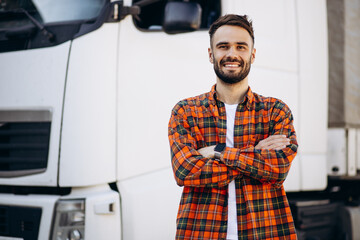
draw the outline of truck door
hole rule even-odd
[[[200,29],[193,32],[174,34],[168,34],[163,31],[162,22],[166,1],[159,1],[141,8],[141,14],[137,16],[127,16],[120,24],[120,30],[118,52],[117,121],[118,140],[117,144],[118,154],[118,184],[122,201],[123,226],[123,233],[124,239],[159,239],[159,231],[154,230],[161,226],[162,239],[172,239],[175,235],[175,222],[180,196],[181,188],[176,186],[170,166],[171,159],[167,135],[167,127],[172,108],[179,100],[206,92],[210,90],[216,79],[209,61],[207,49],[209,45],[208,26],[221,14],[220,0],[194,1],[201,5],[202,11],[202,21]],[[125,1],[124,6],[131,6],[138,2]],[[174,193],[179,199],[173,199]]]

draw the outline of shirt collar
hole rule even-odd
[[[239,104],[246,104],[246,105],[249,110],[254,99],[254,95],[250,87],[250,85],[243,101]],[[216,90],[216,84],[214,84],[211,89],[209,98],[210,104],[215,105],[216,105],[216,101],[220,101],[217,99]]]

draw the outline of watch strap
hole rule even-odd
[[[214,152],[214,158],[220,160],[221,158],[221,152]]]

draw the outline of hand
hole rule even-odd
[[[290,144],[290,140],[285,136],[287,135],[272,135],[267,138],[260,141],[255,147],[255,149],[259,149],[276,150],[280,150],[285,148],[287,147],[285,146]]]
[[[215,152],[214,150],[216,145],[212,145],[214,146],[205,147],[197,150],[198,152],[206,158],[214,158],[214,154]]]

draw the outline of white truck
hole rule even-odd
[[[133,0],[116,1],[102,0],[73,1],[29,0],[0,0],[0,239],[18,240],[49,239],[53,240],[108,239],[120,240],[173,239],[175,234],[175,222],[181,191],[173,179],[167,135],[167,126],[172,107],[181,99],[208,91],[215,82],[212,66],[208,61],[207,50],[209,45],[208,26],[219,16],[226,13],[247,14],[254,20],[256,57],[250,76],[250,85],[256,93],[282,98],[293,111],[300,149],[285,183],[300,239],[360,239],[359,229],[360,210],[357,204],[359,194],[360,146],[359,79],[358,64],[348,67],[347,63],[359,61],[358,35],[348,31],[354,17],[359,19],[359,7],[355,1],[317,0],[193,0],[189,1]],[[331,78],[345,88],[334,88],[338,95],[332,95]],[[335,116],[331,118],[332,101],[339,105]],[[344,96],[352,93],[351,103],[344,101]],[[352,115],[355,121],[348,124]],[[335,58],[333,48],[338,48]],[[356,46],[350,49],[349,42]]]

